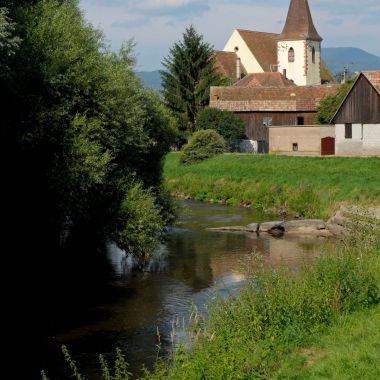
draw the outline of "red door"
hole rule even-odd
[[[321,154],[322,156],[329,155],[335,155],[335,138],[331,137],[321,138]]]

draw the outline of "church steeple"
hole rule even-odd
[[[313,23],[313,22],[308,2],[308,0],[291,0],[286,22],[285,26],[279,39],[283,41],[289,40],[293,41],[298,40],[303,40],[322,41],[322,39],[318,33]]]

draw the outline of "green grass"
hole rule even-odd
[[[232,205],[248,205],[259,209],[280,211],[305,217],[327,217],[336,205],[343,202],[366,205],[371,204],[380,204],[380,158],[344,158],[298,157],[259,155],[226,154],[192,165],[184,166],[179,163],[179,154],[171,153],[166,158],[164,169],[164,175],[169,191],[179,197],[183,196],[202,201],[220,202]]]
[[[336,380],[355,380],[359,379],[372,380],[376,380],[380,379],[380,307],[378,306],[372,310],[368,310],[340,318],[338,322],[324,335],[317,339],[314,345],[302,349],[286,358],[283,362],[282,366],[273,377],[273,379],[314,380],[329,379]]]

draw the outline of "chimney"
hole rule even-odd
[[[241,60],[238,56],[236,62],[236,75],[238,82],[241,78]]]
[[[236,76],[238,82],[241,78],[241,60],[239,56],[237,54],[239,50],[239,49],[236,45],[235,50],[234,48],[237,57],[236,60]]]

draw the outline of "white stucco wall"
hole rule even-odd
[[[336,124],[336,154],[339,155],[362,156],[371,155],[380,155],[380,124],[352,124],[352,139],[345,139],[345,124]]]
[[[288,76],[287,77],[295,82],[298,86],[317,85],[321,84],[320,67],[321,52],[320,43],[315,41],[305,41],[278,41],[278,56],[279,72],[282,73],[285,68]],[[290,48],[294,48],[295,58],[295,62],[288,62],[288,53]],[[312,48],[315,47],[315,63],[312,62]]]
[[[241,36],[237,29],[235,30],[222,51],[229,52],[235,52],[235,47],[238,47],[238,51],[237,54],[240,59],[242,64],[246,70],[248,74],[255,73],[261,73],[265,72],[254,56]]]

